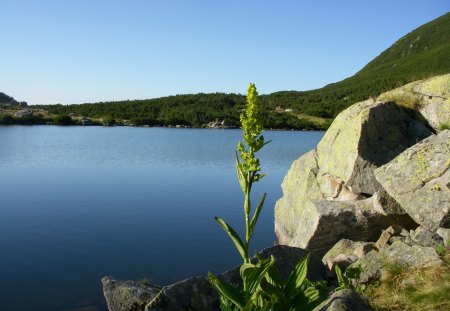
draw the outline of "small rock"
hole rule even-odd
[[[362,258],[363,257],[370,251],[374,249],[374,243],[370,242],[365,242],[359,246],[355,248],[354,253],[358,258]]]
[[[446,244],[450,242],[450,229],[446,228],[438,228],[436,232],[440,237],[442,237],[444,244]]]
[[[421,246],[432,247],[436,246],[436,245],[440,244],[440,236],[435,233],[430,231],[426,229],[421,226],[419,226],[415,231],[413,230],[410,231],[410,234],[412,241]]]
[[[103,277],[102,279],[104,295],[109,309],[111,311],[134,311],[143,310],[148,303],[155,298],[162,288],[155,285],[144,285],[134,281],[120,281],[110,277]]]
[[[405,229],[402,229],[399,235],[406,238],[407,237],[411,236],[410,235],[409,231]]]
[[[415,244],[409,235],[405,238],[404,243],[410,246],[416,245]]]
[[[395,228],[393,228],[392,226],[382,231],[382,233],[378,240],[376,242],[374,246],[375,248],[379,250],[386,245],[387,245],[390,239],[394,234],[395,232]]]
[[[324,256],[322,259],[323,263],[328,266],[329,270],[333,270],[335,264],[339,264],[340,268],[344,269],[346,267],[360,258],[367,252],[366,249],[371,248],[368,246],[374,243],[359,241],[354,241],[347,239],[342,239],[334,245]]]
[[[355,292],[349,289],[342,289],[332,294],[330,298],[325,301],[313,310],[315,311],[367,311],[372,310],[365,300]]]
[[[392,237],[391,237],[389,241],[390,243],[391,244],[392,244],[397,241],[399,241],[404,242],[406,238],[402,236],[394,236]]]

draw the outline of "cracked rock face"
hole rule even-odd
[[[337,180],[341,180],[348,189],[355,194],[367,194],[371,195],[378,191],[382,190],[372,173],[374,169],[389,162],[404,150],[432,134],[430,130],[420,123],[409,117],[403,110],[393,103],[375,102],[371,99],[353,105],[339,114],[320,142],[317,147],[317,164],[319,169],[318,176],[323,180],[322,176],[334,176]],[[321,187],[327,197],[334,197],[337,193],[329,193]],[[321,186],[326,184],[325,180],[320,182]]]
[[[403,152],[391,162],[379,168],[374,172],[377,179],[383,187],[402,207],[415,221],[426,228],[434,231],[440,227],[446,228],[450,227],[450,217],[449,213],[450,207],[450,130],[445,130],[424,140]]]

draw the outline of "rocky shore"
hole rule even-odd
[[[376,98],[354,104],[340,114],[334,121],[316,148],[305,154],[294,162],[282,184],[283,196],[275,205],[275,230],[280,244],[262,251],[263,258],[274,255],[282,275],[286,275],[302,257],[311,252],[311,258],[308,277],[312,280],[327,280],[332,287],[335,283],[334,266],[358,268],[362,272],[353,281],[355,286],[369,283],[383,277],[389,265],[396,264],[411,267],[431,267],[445,264],[434,247],[449,242],[450,234],[450,73],[410,84],[383,94]],[[195,277],[164,287],[120,281],[106,276],[102,281],[108,306],[110,311],[138,310],[219,310],[218,294],[207,281],[206,277]],[[370,310],[369,305],[356,292],[346,289],[336,292],[315,310]],[[219,276],[230,282],[239,283],[239,266]]]

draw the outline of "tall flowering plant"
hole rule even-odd
[[[236,168],[238,180],[244,196],[244,203],[243,207],[245,224],[245,238],[241,238],[231,226],[218,216],[214,218],[232,240],[243,261],[240,271],[242,282],[241,287],[230,284],[209,273],[208,278],[220,293],[221,308],[228,311],[241,310],[300,310],[311,310],[324,299],[323,286],[306,280],[308,257],[306,257],[298,263],[287,280],[283,280],[275,266],[275,259],[272,255],[269,259],[262,259],[258,253],[256,259],[252,261],[249,252],[250,242],[266,197],[266,192],[262,196],[252,214],[251,193],[253,184],[265,177],[261,172],[260,161],[254,154],[259,151],[268,143],[264,141],[262,120],[257,102],[257,91],[255,85],[250,83],[247,94],[247,103],[246,108],[240,117],[241,126],[243,134],[243,142],[238,143],[236,154]]]

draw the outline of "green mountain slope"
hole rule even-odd
[[[369,63],[353,76],[339,82],[328,85],[320,89],[302,92],[292,91],[277,92],[260,97],[264,115],[266,128],[326,128],[334,117],[341,111],[352,104],[413,81],[450,72],[450,12],[407,34]],[[240,95],[215,93],[211,94],[179,95],[155,99],[63,106],[59,105],[42,107],[52,113],[59,115],[73,113],[90,117],[107,117],[117,119],[132,119],[135,124],[182,124],[196,126],[218,119],[225,119],[232,125],[239,124],[239,114],[244,102],[244,97]],[[281,112],[277,107],[290,110]]]
[[[271,107],[284,103],[289,103],[291,107],[302,113],[318,116],[329,117],[334,117],[341,111],[353,103],[378,95],[383,92],[416,80],[450,72],[450,12],[416,29],[400,39],[353,76],[342,81],[328,85],[320,89],[303,92],[279,92],[266,96]]]

